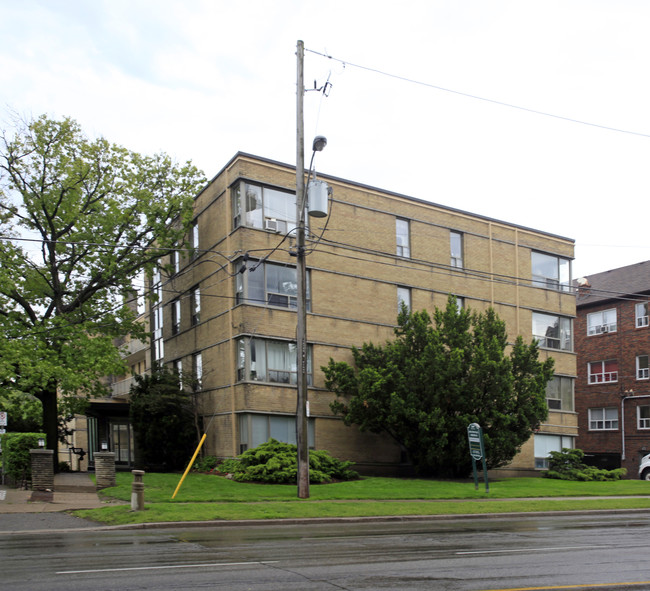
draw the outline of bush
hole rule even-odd
[[[627,473],[626,469],[622,468],[611,470],[600,469],[586,465],[583,461],[584,453],[581,449],[575,449],[563,448],[561,452],[550,452],[549,470],[544,473],[544,477],[556,479],[576,481],[604,481],[619,480]]]
[[[29,451],[31,449],[38,449],[38,442],[39,438],[44,438],[45,434],[33,433],[12,433],[3,434],[0,438],[2,447],[3,465],[5,473],[17,484],[31,479],[31,457]]]
[[[270,438],[268,442],[245,452],[236,459],[223,461],[217,468],[220,473],[229,473],[236,482],[255,482],[281,484],[295,484],[297,480],[297,445],[282,443]],[[331,456],[326,450],[309,451],[310,476],[311,484],[327,483],[336,480],[353,480],[359,477],[358,473],[350,469],[352,463],[348,461],[341,461]]]
[[[211,472],[219,463],[219,459],[215,456],[211,456],[209,455],[195,460],[192,470],[196,472]]]

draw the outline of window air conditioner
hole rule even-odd
[[[275,219],[266,219],[265,222],[265,229],[271,231],[278,232],[278,221]]]
[[[608,333],[608,326],[606,325],[602,325],[600,328],[600,330],[601,334],[606,333]]]

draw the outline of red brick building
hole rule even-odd
[[[579,435],[575,445],[584,451],[588,462],[601,467],[611,468],[620,466],[627,469],[629,478],[638,478],[639,459],[650,451],[650,332],[648,306],[650,299],[650,260],[597,274],[578,280],[575,332],[575,350],[577,354],[577,378],[575,386],[575,403],[579,424]]]

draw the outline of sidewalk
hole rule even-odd
[[[0,485],[0,514],[15,513],[35,513],[58,512],[80,509],[90,509],[103,507],[110,503],[100,500],[94,483],[87,472],[57,473],[54,478],[54,492],[44,492],[16,489]]]

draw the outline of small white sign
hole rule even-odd
[[[5,411],[0,411],[0,426],[5,427],[7,426],[7,412]]]

